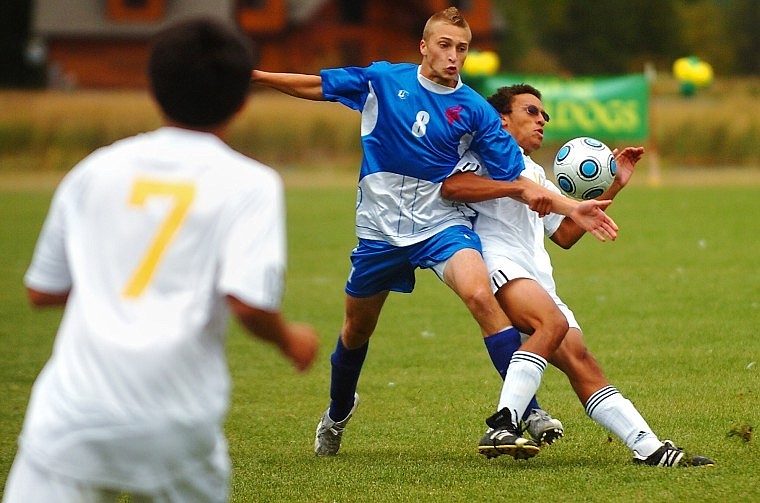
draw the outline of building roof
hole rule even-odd
[[[71,35],[82,36],[103,35],[137,37],[148,36],[163,26],[184,17],[196,15],[210,15],[233,20],[236,12],[236,0],[172,0],[165,14],[159,22],[135,23],[137,22],[122,23],[109,20],[106,12],[107,2],[103,0],[34,0],[33,13],[33,30],[36,35],[44,36],[55,35]],[[328,1],[326,0],[287,0],[289,24],[298,25],[307,22],[314,13]]]
[[[109,20],[106,12],[107,2],[103,0],[34,0],[33,13],[33,32],[39,36],[58,35],[69,35],[84,36],[108,34],[114,36],[131,36],[144,37],[153,34],[157,29],[184,17],[196,15],[210,15],[231,19],[234,14],[234,0],[171,0],[171,7],[159,22],[135,23],[137,22],[122,23]]]

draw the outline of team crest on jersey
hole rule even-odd
[[[398,91],[397,95],[400,99],[404,100],[405,99],[409,96],[409,92],[406,90],[402,89]]]
[[[446,116],[450,125],[456,121],[461,120],[461,113],[464,106],[458,105],[450,107],[446,110]]]

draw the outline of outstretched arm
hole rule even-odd
[[[287,322],[279,312],[270,312],[253,307],[232,296],[227,296],[228,304],[235,315],[244,327],[253,335],[276,345],[284,356],[300,371],[307,370],[315,360],[318,348],[318,336],[312,327],[304,324]]]
[[[524,177],[511,181],[494,180],[468,172],[453,174],[445,180],[442,186],[441,193],[444,198],[460,202],[478,202],[501,197],[509,197],[525,203],[534,211],[543,216],[551,212],[565,215],[571,218],[585,231],[591,233],[601,241],[617,238],[618,226],[604,211],[611,201],[599,201],[595,200],[579,202],[555,193]]]
[[[616,160],[617,168],[617,172],[612,184],[603,194],[599,196],[600,200],[613,200],[617,195],[627,184],[633,174],[636,163],[639,161],[644,153],[644,147],[627,147],[623,151],[618,153],[617,148],[612,152]],[[555,233],[551,235],[550,239],[562,248],[567,249],[571,248],[585,234],[586,230],[579,226],[574,220],[568,219],[564,219]]]
[[[251,73],[251,81],[253,84],[274,89],[286,94],[297,97],[317,101],[324,101],[324,96],[322,90],[322,80],[319,75],[315,75],[288,73],[278,73],[266,72],[259,70],[253,70]]]

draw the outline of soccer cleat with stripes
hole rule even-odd
[[[664,440],[662,446],[656,451],[648,457],[640,456],[634,452],[633,463],[653,466],[676,467],[705,466],[714,466],[715,462],[706,457],[688,454],[683,449],[676,447],[672,441],[668,440]]]
[[[532,440],[521,437],[518,429],[516,425],[512,423],[510,410],[504,408],[487,419],[486,423],[489,427],[484,436],[481,440],[478,447],[479,453],[485,455],[488,459],[504,455],[508,455],[516,459],[528,459],[534,457],[539,451],[539,446]]]
[[[316,456],[332,456],[336,455],[341,445],[342,436],[346,425],[353,415],[359,403],[359,395],[355,393],[354,398],[354,404],[347,417],[340,421],[333,421],[329,415],[329,407],[324,413],[316,429],[314,448]]]
[[[532,409],[529,415],[525,421],[525,429],[536,443],[540,445],[544,444],[549,445],[564,435],[563,424],[557,419],[553,418],[545,411],[541,409]]]

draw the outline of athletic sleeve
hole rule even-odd
[[[56,191],[36,244],[31,263],[24,277],[24,284],[29,288],[48,293],[60,293],[69,291],[72,286],[71,272],[67,258],[65,238],[66,232],[66,204],[72,197],[71,174],[60,185]]]
[[[478,154],[484,166],[491,177],[496,180],[513,181],[519,177],[524,168],[524,164],[522,152],[514,138],[501,127],[501,121],[499,116],[493,108],[486,102],[487,107],[483,110],[479,128],[473,139],[470,148]]]
[[[231,227],[222,252],[219,288],[222,293],[232,295],[250,306],[269,311],[279,310],[284,292],[286,261],[286,244],[284,198],[282,182],[273,174],[242,200],[230,217]]]
[[[369,91],[367,72],[367,68],[351,67],[346,68],[326,69],[321,71],[320,75],[322,79],[322,90],[325,99],[329,101],[336,101],[352,109],[361,111],[364,107]]]

